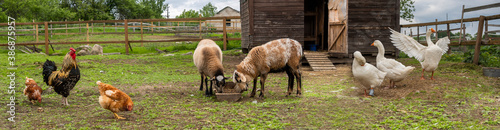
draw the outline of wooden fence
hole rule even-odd
[[[137,43],[152,42],[166,42],[189,41],[199,41],[203,39],[203,33],[223,33],[223,38],[208,38],[217,41],[223,41],[223,49],[227,50],[227,40],[241,40],[241,38],[228,38],[227,33],[241,32],[240,16],[232,16],[230,17],[218,17],[196,18],[164,19],[137,19],[115,20],[101,20],[79,21],[60,21],[20,23],[15,23],[15,26],[28,25],[32,25],[34,29],[16,29],[15,32],[32,32],[34,33],[22,34],[16,34],[16,36],[33,36],[37,40],[33,42],[28,42],[16,43],[17,46],[24,45],[45,45],[45,54],[49,53],[48,45],[59,44],[119,44],[117,43],[125,44],[126,54],[129,54],[129,49],[132,50],[129,43]],[[143,34],[154,34],[156,33],[173,33],[177,34],[182,33],[197,34],[196,38],[181,38],[162,40],[143,40]],[[73,35],[76,34],[86,34],[86,41],[78,42],[49,42],[49,35]],[[125,36],[124,40],[114,41],[90,41],[90,36],[95,34],[124,34]],[[128,38],[129,34],[140,34],[142,40],[129,40]],[[68,29],[79,29],[79,33],[68,33]],[[39,42],[39,35],[44,35],[46,41],[42,42]],[[103,28],[103,32],[94,32],[94,27]],[[66,33],[51,33],[55,30],[66,30]],[[39,25],[43,25],[44,33],[39,33]],[[116,32],[106,32],[106,28],[114,28]],[[9,25],[6,23],[0,23],[0,27],[4,26],[5,27]],[[54,25],[58,25],[62,28],[52,28]],[[0,43],[0,46],[7,46],[7,43]],[[222,27],[214,26],[214,23],[218,23]],[[118,32],[117,28],[125,30],[123,32]],[[8,36],[8,34],[0,34],[0,36]],[[102,24],[95,27],[94,24]],[[133,32],[129,32],[129,28],[133,30]],[[232,25],[231,27],[226,26],[227,24]],[[8,31],[4,31],[0,30],[0,32],[10,32]],[[136,29],[141,30],[136,33]],[[157,22],[157,26],[153,24]],[[69,26],[68,24],[74,24]]]

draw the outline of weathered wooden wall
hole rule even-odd
[[[248,47],[250,41],[249,32],[249,9],[248,0],[240,0],[240,8],[241,26],[241,44],[242,48],[244,48]],[[247,51],[249,50],[244,50]]]
[[[240,3],[241,7],[242,26],[245,26],[245,22],[249,22],[247,27],[242,27],[242,48],[246,48],[250,49],[254,47],[279,38],[291,38],[296,40],[302,43],[304,42],[304,0],[240,0],[245,3]],[[248,13],[248,19],[246,19],[246,15]],[[243,43],[247,40],[248,38],[248,43]],[[246,34],[247,30],[248,28],[248,35]]]
[[[380,40],[384,45],[385,49],[387,53],[392,52],[396,52],[397,50],[391,42],[390,38],[390,34],[389,27],[397,31],[401,30],[400,29],[399,22],[399,0],[374,0],[370,1],[362,0],[348,0],[348,50],[350,55],[355,51],[359,51],[365,53],[373,53],[377,52],[377,48],[369,45],[375,40]]]

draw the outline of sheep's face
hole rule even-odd
[[[215,77],[211,80],[214,82],[215,82],[216,87],[215,87],[217,91],[217,92],[222,93],[222,89],[225,85],[225,81],[227,78],[222,75],[219,75]]]
[[[235,89],[238,89],[242,91],[240,92],[246,91],[248,89],[248,85],[247,80],[244,74],[241,73],[237,71],[235,71],[233,75],[233,82],[236,83]]]

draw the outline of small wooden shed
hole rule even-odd
[[[394,54],[397,50],[390,41],[389,36],[389,27],[398,31],[400,30],[399,19],[399,0],[298,0],[240,0],[240,9],[242,24],[242,46],[244,53],[254,47],[275,39],[282,38],[291,38],[295,39],[303,44],[305,50],[312,50],[325,51],[333,57],[342,58],[348,57],[355,51],[359,51],[365,54],[373,53],[377,52],[377,48],[369,45],[375,40],[381,40],[385,46],[386,54]]]

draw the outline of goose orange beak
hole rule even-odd
[[[435,33],[436,31],[432,28],[431,27],[431,32]]]
[[[374,46],[374,43],[372,43],[371,46]]]

